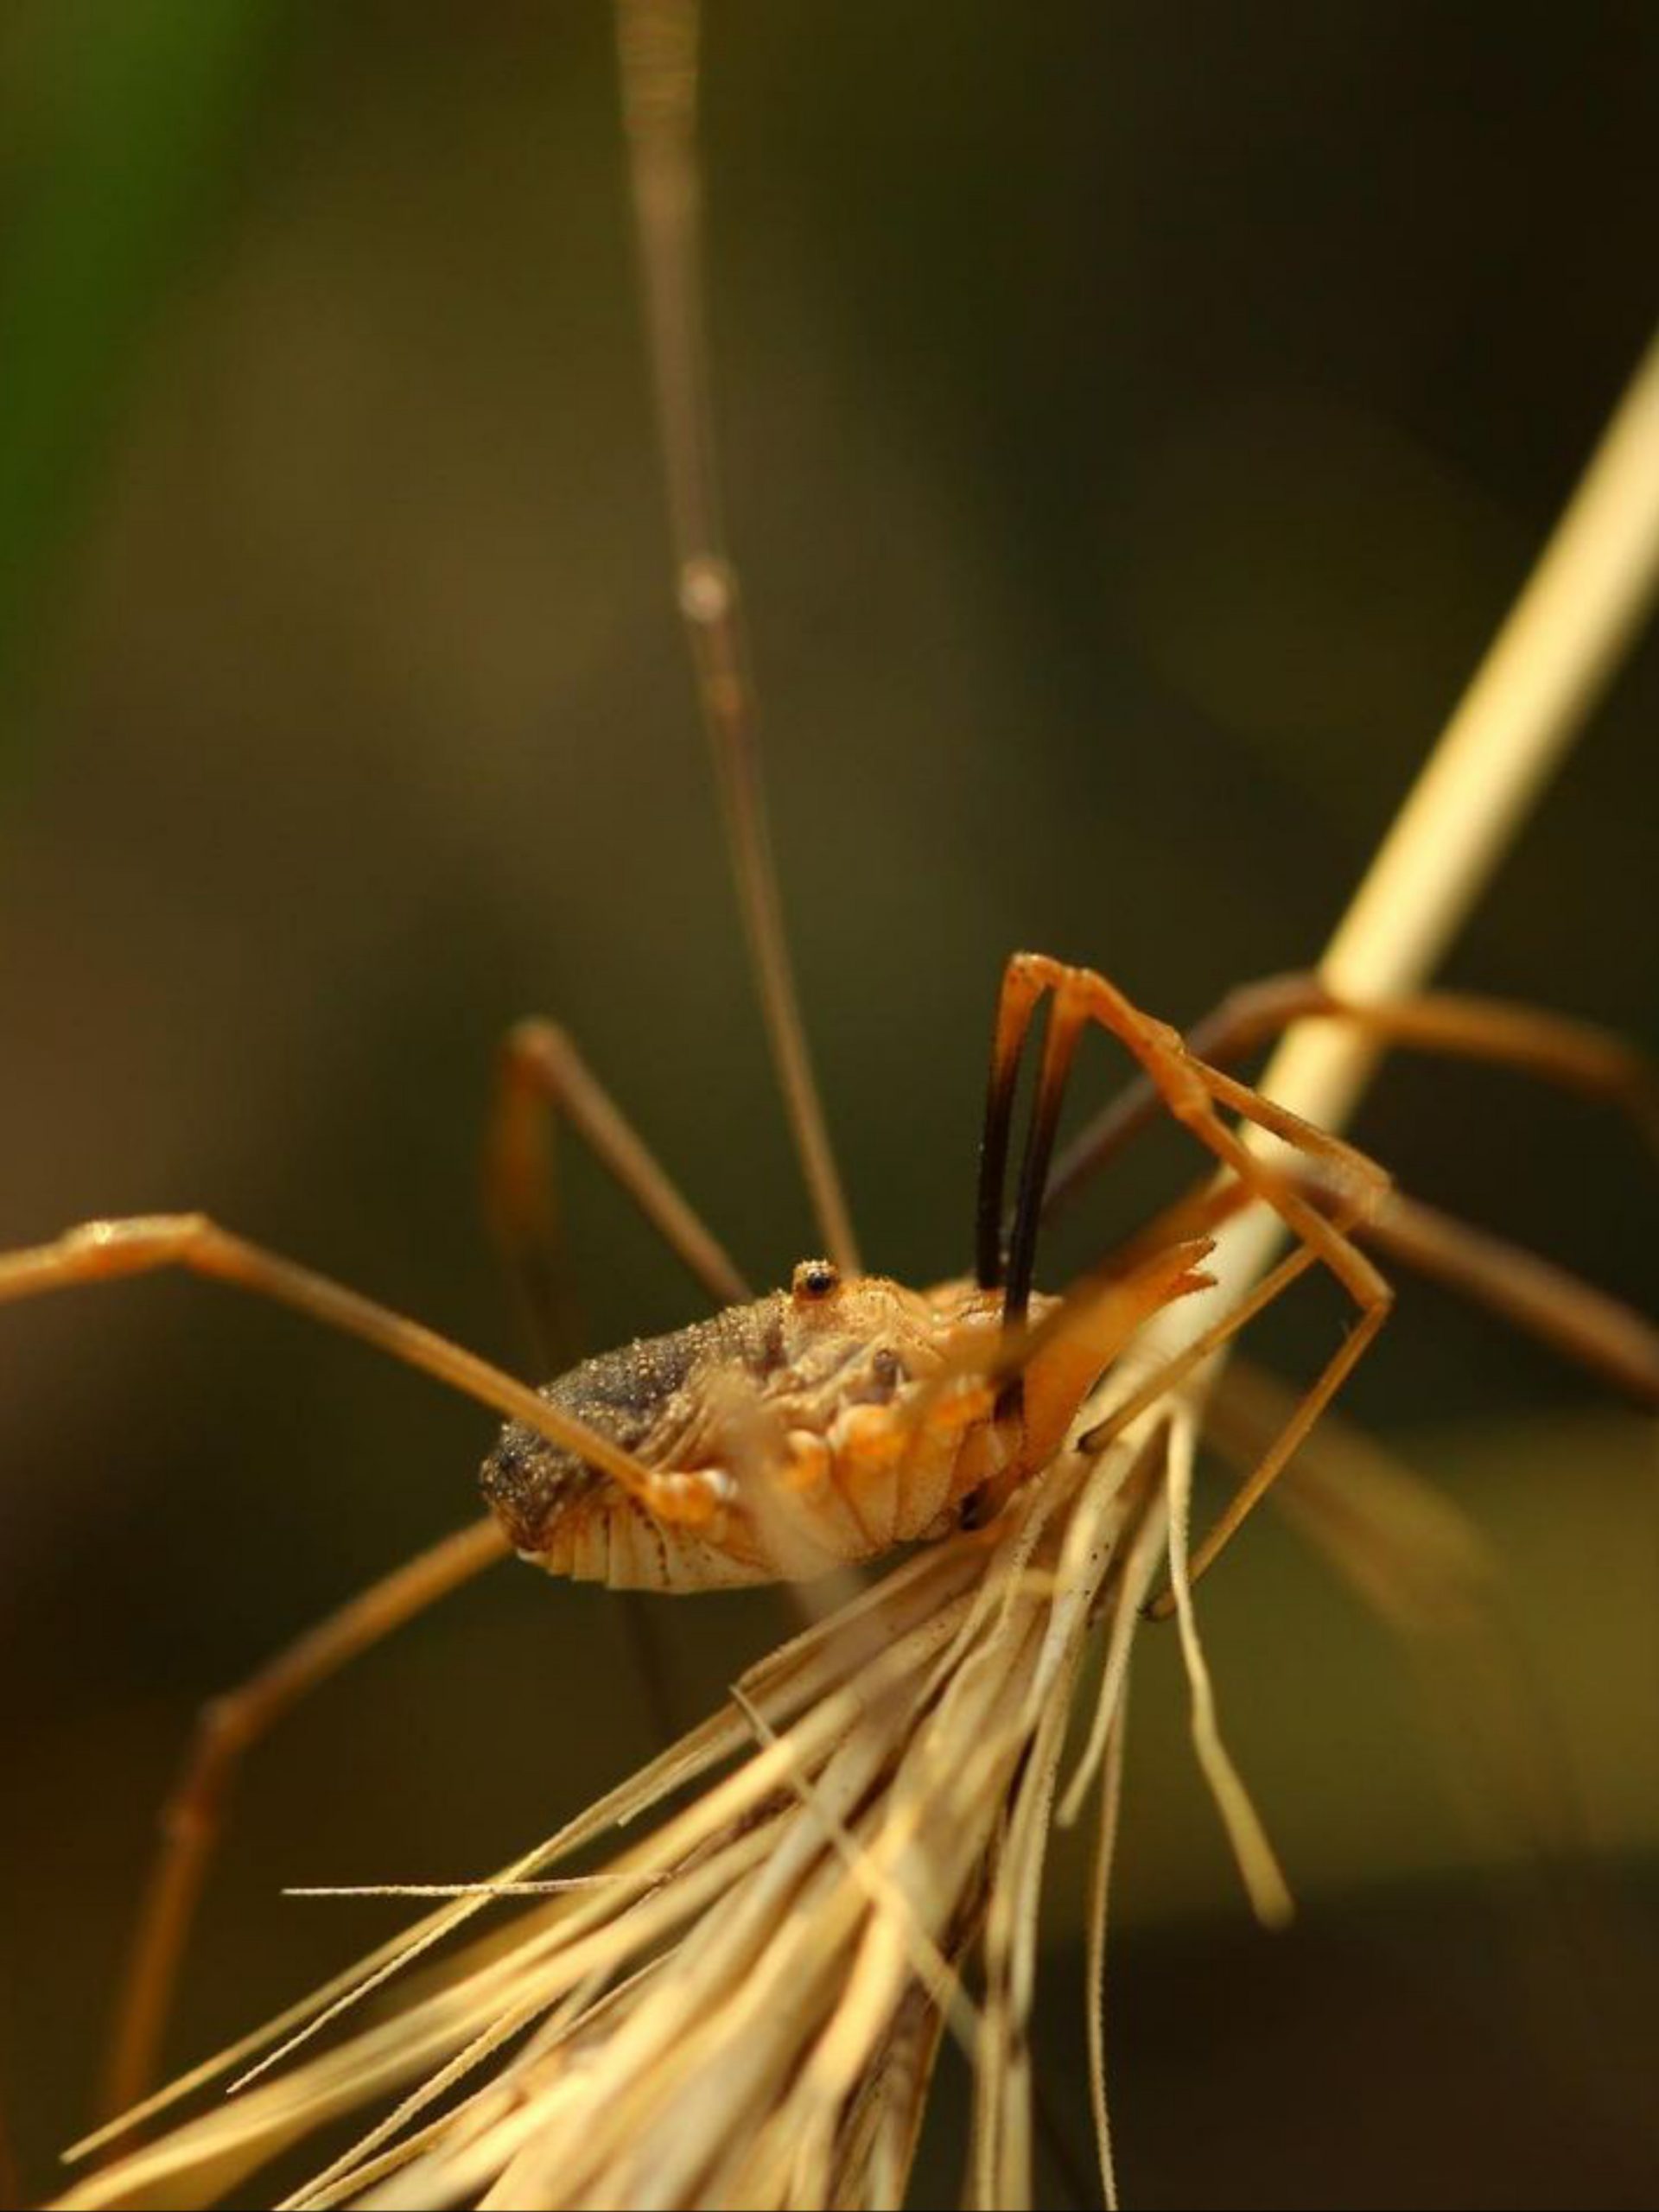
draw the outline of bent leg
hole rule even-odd
[[[1019,1322],[1029,1292],[1038,1225],[1063,1093],[1082,1031],[1090,1024],[1103,1027],[1129,1050],[1165,1106],[1232,1175],[1243,1192],[1271,1206],[1304,1249],[1278,1267],[1210,1336],[1221,1342],[1314,1258],[1337,1276],[1360,1308],[1359,1320],[1317,1378],[1283,1432],[1197,1548],[1191,1567],[1194,1580],[1214,1561],[1345,1379],[1382,1325],[1392,1303],[1392,1290],[1347,1230],[1378,1210],[1389,1184],[1381,1170],[1356,1148],[1313,1126],[1194,1056],[1176,1031],[1139,1011],[1109,980],[1093,971],[1024,952],[1013,957],[1006,969],[995,1036],[979,1202],[979,1276],[1005,1284],[1005,1320]],[[1001,1217],[1014,1080],[1030,1025],[1042,999],[1052,1000],[1005,1272],[1001,1257]],[[1289,1179],[1246,1146],[1223,1117],[1221,1108],[1241,1116],[1301,1154],[1340,1195],[1331,1216],[1311,1205]],[[1191,1346],[1149,1388],[1164,1388],[1196,1362]],[[1109,1427],[1133,1416],[1120,1408]]]
[[[1484,1305],[1514,1327],[1538,1338],[1605,1379],[1641,1404],[1659,1409],[1659,1332],[1643,1314],[1559,1266],[1491,1232],[1394,1191],[1376,1216],[1356,1232],[1390,1258]]]
[[[1188,1049],[1208,1063],[1230,1064],[1298,1020],[1328,1020],[1349,1022],[1385,1046],[1483,1060],[1514,1069],[1614,1106],[1627,1114],[1649,1143],[1659,1144],[1659,1070],[1624,1040],[1592,1025],[1511,1002],[1460,994],[1433,994],[1366,1004],[1342,999],[1311,972],[1284,975],[1240,988],[1188,1032]],[[1042,1203],[1045,1217],[1068,1204],[1153,1118],[1160,1106],[1157,1087],[1145,1077],[1110,1101],[1078,1134],[1056,1166]]]
[[[161,1835],[119,1989],[105,2081],[104,2111],[112,2118],[137,2101],[151,2085],[180,1968],[212,1856],[223,1830],[237,1771],[244,1754],[325,1679],[508,1553],[506,1538],[493,1517],[485,1517],[446,1537],[368,1587],[289,1645],[241,1685],[203,1707],[181,1777],[162,1810]]]
[[[753,1294],[742,1275],[591,1071],[565,1031],[549,1020],[533,1017],[516,1024],[502,1041],[485,1147],[484,1179],[486,1210],[493,1231],[524,1300],[537,1346],[552,1372],[573,1354],[567,1271],[563,1263],[552,1160],[552,1135],[559,1120],[566,1120],[719,1306],[746,1302]]]
[[[657,1473],[601,1433],[553,1406],[527,1385],[423,1325],[226,1230],[200,1213],[95,1221],[70,1230],[49,1244],[0,1255],[0,1303],[80,1284],[181,1268],[269,1299],[370,1344],[524,1426],[606,1473],[658,1518],[678,1518]]]
[[[546,1402],[525,1385],[423,1326],[323,1277],[229,1233],[200,1214],[97,1221],[69,1231],[52,1243],[0,1255],[0,1303],[86,1283],[178,1268],[259,1294],[369,1344],[511,1417],[603,1470],[657,1518],[669,1523],[708,1519],[707,1501]],[[284,1654],[244,1690],[211,1707],[182,1787],[169,1808],[170,1833],[144,1910],[111,2070],[111,2088],[126,2098],[148,2072],[213,1838],[215,1812],[237,1754],[313,1682],[506,1550],[505,1540],[493,1522],[481,1522],[448,1540],[374,1587]]]

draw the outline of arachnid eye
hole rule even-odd
[[[839,1270],[827,1261],[814,1260],[802,1262],[794,1269],[791,1283],[792,1294],[799,1300],[818,1301],[827,1298],[838,1287],[841,1279]]]

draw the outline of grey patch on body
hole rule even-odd
[[[709,1370],[738,1370],[761,1386],[784,1361],[783,1325],[787,1297],[776,1293],[666,1335],[636,1342],[586,1361],[537,1390],[547,1403],[576,1418],[653,1466],[671,1466],[673,1448],[685,1439],[697,1413],[696,1384]],[[608,1476],[518,1422],[508,1423],[480,1471],[480,1490],[518,1551],[534,1555],[547,1550],[554,1524],[574,1508],[594,1503],[615,1488]]]

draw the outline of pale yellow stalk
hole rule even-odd
[[[1525,817],[1585,725],[1652,608],[1659,584],[1659,337],[1648,348],[1533,573],[1484,656],[1327,945],[1319,969],[1332,990],[1359,1002],[1409,993],[1424,986],[1518,833]],[[1270,1097],[1326,1130],[1338,1131],[1351,1117],[1376,1063],[1376,1048],[1351,1027],[1308,1022],[1286,1037],[1259,1084]],[[1280,1239],[1276,1219],[1260,1208],[1224,1230],[1210,1267],[1225,1287],[1238,1291],[1259,1273]]]

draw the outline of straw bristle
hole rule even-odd
[[[896,2202],[907,2177],[937,2052],[947,2031],[970,2051],[976,2088],[968,2200],[988,2206],[1032,2202],[1031,2085],[1027,2049],[1045,1855],[1077,1685],[1096,1630],[1109,1650],[1096,1732],[1097,1748],[1120,1731],[1129,1647],[1170,1527],[1164,1485],[1176,1404],[1154,1409],[1092,1459],[1062,1454],[985,1538],[961,1537],[912,1559],[873,1592],[756,1667],[725,1711],[496,1883],[455,1885],[461,1894],[348,1980],[192,2078],[192,2088],[271,2050],[235,2095],[73,2187],[66,2205],[201,2204],[238,2187],[273,2156],[343,2113],[378,2112],[348,2152],[312,2176],[293,2204],[860,2205]],[[365,2023],[350,2015],[391,1973],[601,1834],[652,1814],[650,1827],[581,1885],[558,1890],[424,1973]],[[685,1781],[736,1760],[677,1811],[662,1808]]]

